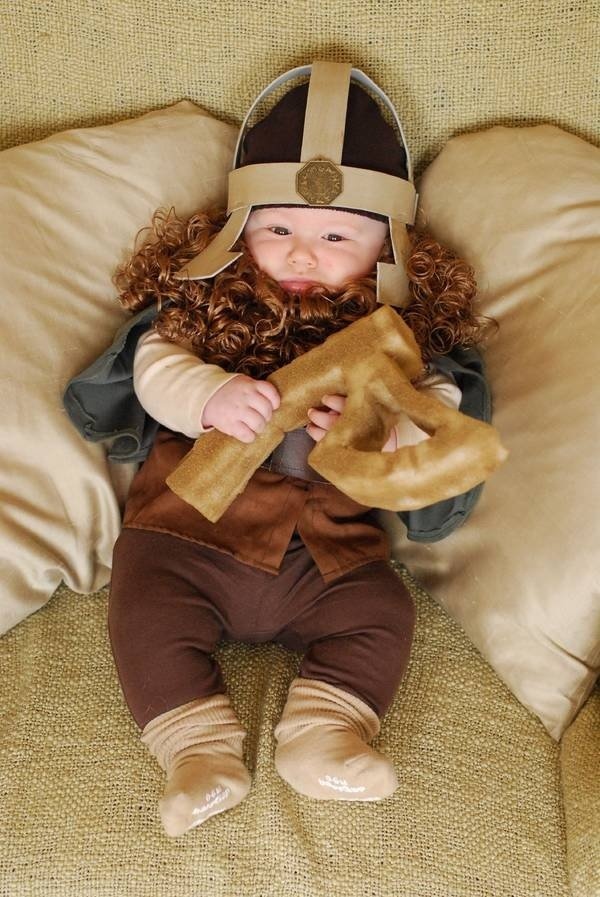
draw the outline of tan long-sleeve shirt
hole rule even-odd
[[[205,363],[188,348],[164,339],[155,330],[150,330],[139,339],[134,362],[134,389],[143,407],[158,422],[169,429],[195,439],[207,430],[201,426],[202,415],[207,402],[221,386],[237,375],[225,371],[217,365]],[[419,388],[450,407],[459,408],[461,392],[454,382],[444,375],[434,372],[421,383]],[[405,415],[395,426],[398,447],[415,444],[429,437]]]

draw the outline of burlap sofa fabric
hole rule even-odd
[[[562,742],[560,764],[567,842],[567,858],[573,897],[589,897],[600,894],[600,837],[597,829],[600,815],[600,687],[597,687],[576,719],[566,732]]]
[[[1,815],[0,894],[12,897],[276,897],[405,897],[567,897],[564,827],[558,786],[559,748],[535,719],[516,702],[455,624],[406,576],[416,600],[418,616],[415,647],[407,677],[375,743],[393,759],[401,783],[397,794],[381,804],[347,805],[306,800],[287,787],[274,771],[274,731],[298,663],[295,657],[274,646],[226,645],[219,651],[235,709],[249,732],[245,745],[246,760],[254,778],[250,795],[241,805],[175,843],[164,836],[155,806],[164,775],[139,742],[118,686],[105,629],[106,592],[83,598],[63,589],[40,611],[0,640],[0,675],[6,712],[0,736]]]
[[[600,138],[600,85],[597,78],[600,7],[598,0],[579,0],[573,3],[549,3],[545,0],[466,3],[462,0],[424,3],[419,0],[366,0],[358,4],[350,0],[299,0],[293,4],[272,0],[241,3],[236,0],[117,0],[96,4],[65,0],[44,4],[28,0],[13,5],[6,0],[0,5],[0,57],[5,75],[0,96],[0,148],[36,139],[68,127],[111,122],[173,103],[186,96],[219,117],[239,123],[253,98],[276,74],[319,57],[354,63],[387,89],[401,114],[418,171],[434,157],[453,133],[509,122],[525,124],[550,121],[594,142]]]

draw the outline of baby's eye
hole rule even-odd
[[[268,229],[273,233],[282,236],[289,235],[290,231],[286,228],[281,226],[273,226]]]
[[[345,239],[344,237],[338,234],[333,233],[331,234],[327,234],[325,237],[326,240],[332,242],[336,242],[341,241]]]

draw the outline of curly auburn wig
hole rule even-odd
[[[151,227],[140,232],[145,238],[129,260],[114,274],[120,302],[133,312],[158,302],[159,311],[153,327],[166,339],[190,346],[204,361],[260,379],[326,339],[331,334],[377,308],[375,271],[335,292],[318,285],[298,294],[287,293],[277,282],[260,270],[240,239],[241,258],[209,282],[177,279],[174,274],[206,247],[226,221],[225,211],[217,209],[196,213],[184,222],[172,210],[155,212]],[[413,332],[426,362],[435,354],[445,354],[457,347],[468,347],[482,341],[490,321],[474,314],[476,284],[471,267],[425,232],[410,231],[412,250],[407,265],[411,302],[407,308],[397,310]],[[381,261],[394,261],[388,239]]]

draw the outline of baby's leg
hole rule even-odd
[[[142,738],[167,774],[167,786],[159,808],[167,835],[176,836],[240,802],[248,792],[250,779],[241,757],[244,732],[229,703],[220,671],[212,654],[225,629],[216,602],[227,592],[222,573],[228,564],[215,565],[214,553],[196,544],[167,534],[124,529],[115,547],[109,609],[109,627],[113,651],[126,702],[143,733]]]
[[[376,562],[359,568],[327,585],[316,602],[311,602],[290,625],[284,643],[297,648],[299,637],[309,644],[298,678],[292,684],[282,718],[275,732],[278,744],[274,761],[280,774],[296,791],[314,798],[345,800],[378,800],[389,796],[397,788],[397,780],[391,761],[368,745],[379,731],[379,720],[391,702],[408,661],[414,623],[414,610],[411,598],[401,581],[386,563]]]
[[[298,792],[312,798],[360,801],[380,800],[392,794],[397,789],[397,778],[391,762],[367,744],[379,732],[379,719],[369,706],[349,693],[317,680],[298,678],[292,683],[282,718],[275,731],[278,742],[275,757],[276,768],[281,776]]]
[[[210,817],[233,807],[243,800],[250,788],[250,776],[242,761],[242,743],[246,733],[234,713],[226,695],[220,694],[209,698],[197,700],[168,712],[151,721],[144,729],[142,738],[167,775],[167,784],[159,808],[165,832],[174,838],[201,824]]]

